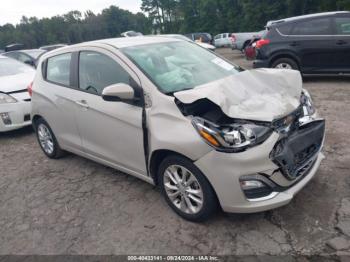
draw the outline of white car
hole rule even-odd
[[[131,37],[142,36],[143,34],[139,32],[131,31],[127,31],[120,34],[122,35],[120,36],[125,37]]]
[[[0,55],[0,79],[1,83],[0,88],[0,132],[10,131],[21,128],[25,126],[31,125],[31,120],[30,116],[31,110],[31,99],[27,90],[28,85],[34,80],[35,70],[31,67],[16,60]]]
[[[258,212],[279,207],[288,203],[315,175],[323,158],[322,149],[325,130],[325,121],[317,116],[309,93],[302,89],[302,78],[298,71],[265,69],[246,71],[215,54],[187,41],[163,37],[136,37],[131,41],[127,38],[101,40],[65,47],[45,54],[40,61],[32,89],[32,117],[39,143],[44,153],[50,158],[59,158],[65,151],[69,151],[135,176],[149,183],[159,186],[168,204],[177,214],[191,221],[202,221],[215,213],[221,205],[223,211],[241,213]]]
[[[215,47],[219,48],[220,47],[228,47],[232,45],[231,34],[229,33],[221,33],[223,34],[219,34],[214,37],[214,41]]]

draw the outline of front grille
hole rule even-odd
[[[277,164],[280,168],[282,173],[287,179],[292,180],[307,173],[312,167],[315,161],[317,155],[321,148],[325,131],[325,120],[317,120],[295,130],[290,133],[279,141],[277,143],[271,153],[270,156],[273,162]]]

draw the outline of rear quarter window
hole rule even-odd
[[[60,85],[69,86],[70,84],[70,66],[72,54],[70,53],[65,53],[67,54],[63,54],[48,58],[47,61],[46,76],[46,80]]]

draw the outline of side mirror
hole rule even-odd
[[[102,98],[107,101],[129,101],[134,99],[135,93],[134,95],[134,90],[130,85],[123,83],[117,83],[119,84],[114,84],[107,87],[103,89],[102,94]]]

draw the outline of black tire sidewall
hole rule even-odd
[[[176,213],[187,220],[195,222],[201,222],[206,220],[210,218],[214,214],[218,207],[218,203],[216,195],[213,189],[210,184],[206,178],[198,168],[189,160],[183,157],[174,155],[176,156],[170,156],[165,158],[160,165],[158,171],[159,185],[167,203]],[[203,206],[199,213],[193,214],[188,214],[183,212],[176,207],[169,198],[165,190],[164,185],[164,173],[167,168],[172,165],[177,165],[182,166],[189,170],[197,179],[200,185],[203,192]]]

